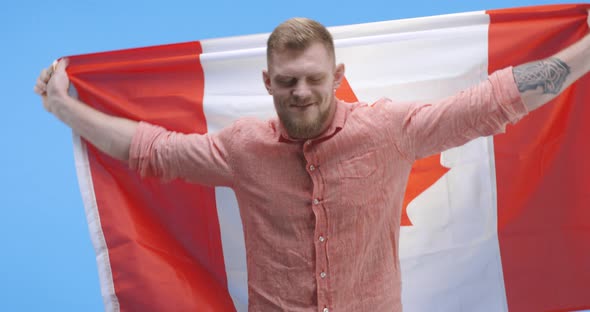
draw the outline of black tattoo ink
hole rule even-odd
[[[529,90],[535,90],[539,86],[543,88],[543,94],[551,93],[552,94],[558,94],[561,90],[566,78],[570,73],[570,67],[564,62],[557,58],[548,58],[550,59],[524,64],[513,68],[513,74],[519,90],[521,92]]]

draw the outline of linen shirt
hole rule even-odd
[[[129,165],[143,176],[159,176],[165,179],[179,178],[211,186],[229,186],[235,191],[243,224],[247,260],[249,311],[401,311],[401,282],[398,249],[402,201],[411,167],[414,160],[463,144],[477,137],[503,132],[507,123],[513,123],[527,113],[515,84],[511,67],[492,75],[484,82],[454,96],[430,103],[404,103],[381,99],[373,104],[336,102],[336,112],[329,128],[317,138],[306,140],[292,140],[277,119],[262,121],[252,118],[243,118],[217,133],[200,135],[175,133],[141,122],[131,143]]]

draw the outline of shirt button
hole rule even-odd
[[[310,165],[309,168],[310,171],[314,171],[315,170],[315,166],[314,165]]]
[[[320,276],[323,280],[327,275],[325,272],[321,272],[320,275]]]
[[[313,201],[314,206],[315,205],[318,205],[320,203],[319,199],[315,198]]]
[[[329,312],[329,309],[328,308],[324,308],[323,311],[324,312]]]
[[[324,242],[325,241],[325,237],[321,236],[319,236],[319,240],[320,242]]]
[[[313,141],[309,140],[305,142],[306,145],[310,145],[312,142]]]

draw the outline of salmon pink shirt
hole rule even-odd
[[[503,132],[507,123],[514,123],[527,113],[514,81],[511,67],[494,73],[487,81],[453,96],[430,103],[405,103],[382,99],[371,105],[338,101],[334,119],[328,129],[319,137],[309,140],[295,140],[290,138],[278,120],[263,121],[251,118],[243,118],[217,133],[200,135],[175,133],[144,122],[140,123],[131,143],[129,165],[143,176],[158,176],[166,179],[181,178],[191,182],[212,186],[229,186],[235,191],[243,224],[247,261],[249,311],[354,311],[401,311],[401,281],[398,248],[402,202],[412,163],[416,160],[465,143],[475,138]]]

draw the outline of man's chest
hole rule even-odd
[[[243,203],[249,206],[245,214],[256,214],[256,218],[280,225],[283,222],[290,224],[305,224],[322,217],[331,220],[339,220],[343,223],[354,222],[355,215],[364,214],[378,215],[377,210],[383,208],[383,203],[388,200],[380,194],[393,194],[383,190],[391,187],[397,176],[407,175],[410,167],[395,166],[397,156],[392,146],[369,135],[351,135],[338,134],[326,140],[269,144],[248,147],[248,151],[244,153],[240,167],[245,169],[238,171],[236,192]]]

